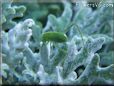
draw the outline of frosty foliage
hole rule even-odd
[[[14,2],[11,0],[6,0],[6,2],[2,2],[2,15],[0,15],[0,26],[2,27],[1,31],[1,35],[2,39],[0,42],[1,43],[2,51],[0,51],[2,58],[1,69],[0,73],[2,76],[2,84],[39,84],[43,85],[48,84],[66,84],[64,85],[73,84],[78,84],[76,85],[84,84],[88,85],[99,84],[114,84],[114,55],[113,57],[114,50],[113,45],[114,41],[112,32],[114,31],[112,24],[114,22],[113,13],[113,7],[98,7],[94,10],[89,6],[83,7],[82,4],[87,4],[86,0],[85,1],[86,3],[81,2],[81,0],[79,0],[75,3],[79,3],[80,5],[73,4],[69,1],[65,0],[60,4],[55,4],[48,6],[45,4],[43,7],[42,11],[40,10],[41,6],[39,2],[36,0],[37,4],[36,2],[33,7],[31,3],[23,3],[19,4]],[[59,42],[53,40],[53,37],[63,39],[59,34],[50,35],[49,41],[42,41],[42,35],[47,32],[60,32],[66,35],[68,39],[67,41],[59,43]],[[41,17],[46,22],[45,26],[42,21],[39,23]],[[63,13],[56,15],[55,11]],[[60,9],[62,4],[64,9]],[[54,11],[53,15],[50,10]],[[34,9],[32,13],[31,12],[34,6]],[[99,3],[101,4],[105,2]],[[47,20],[45,19],[47,16]],[[42,17],[41,15],[42,12]]]

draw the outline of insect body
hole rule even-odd
[[[42,36],[42,41],[44,42],[49,41],[62,43],[60,42],[66,42],[67,41],[67,37],[64,33],[58,32],[45,32]]]

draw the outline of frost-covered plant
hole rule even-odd
[[[17,18],[22,17],[26,9],[25,6],[13,6],[11,5],[13,0],[2,0],[2,9],[1,13],[3,14],[0,14],[0,18],[1,22],[0,20],[0,25],[2,25],[2,29],[6,30],[12,28],[15,24],[16,26],[16,22],[12,20],[15,18]]]
[[[88,6],[84,7],[83,5],[87,5],[87,1],[77,1],[75,5],[71,4],[71,2],[66,0],[62,1],[63,2],[64,10],[60,17],[49,13],[46,24],[43,28],[37,23],[37,19],[39,16],[40,10],[36,11],[36,10],[31,14],[23,16],[24,10],[31,11],[27,8],[32,8],[32,4],[22,4],[25,6],[12,6],[10,0],[5,0],[2,4],[2,11],[1,20],[0,24],[2,28],[1,33],[2,40],[0,42],[2,45],[2,49],[1,53],[2,59],[0,75],[2,76],[2,83],[5,84],[53,84],[78,85],[109,84],[114,84],[114,58],[112,54],[114,53],[114,48],[111,49],[113,43],[114,43],[112,31],[114,30],[112,23],[114,21],[113,16],[113,7],[97,7],[96,10],[92,10],[92,8]],[[46,11],[50,12],[48,8],[44,7],[47,5],[43,5],[44,9],[41,13]],[[39,5],[36,2],[35,6],[40,9]],[[18,17],[23,17],[21,21],[18,20]],[[60,7],[56,3],[55,7]],[[104,1],[99,4],[107,3]],[[14,1],[13,4],[19,4]],[[31,16],[34,18],[27,18]],[[62,11],[61,9],[58,10]]]

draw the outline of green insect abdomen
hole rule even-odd
[[[67,41],[67,37],[64,33],[58,32],[45,32],[42,36],[42,41],[44,42],[48,41],[59,42],[66,42]]]

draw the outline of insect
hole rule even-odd
[[[66,34],[59,32],[45,32],[42,36],[42,41],[44,42],[49,41],[56,42],[60,43],[65,42],[67,41],[67,37]]]

